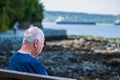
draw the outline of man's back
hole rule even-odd
[[[45,75],[47,75],[47,73],[42,63],[31,55],[29,54],[22,53],[18,52],[14,53],[10,60],[8,67],[8,69],[13,70],[24,72],[33,73]]]

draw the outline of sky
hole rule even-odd
[[[42,2],[44,6],[44,9],[48,11],[57,11],[72,12],[81,12],[93,14],[109,14],[116,15],[120,14],[120,0],[40,0],[40,2]]]

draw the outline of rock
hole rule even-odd
[[[106,72],[107,69],[106,66],[103,65],[96,62],[97,63],[89,62],[91,61],[86,61],[81,64],[81,65],[83,69],[85,75],[89,75],[93,73],[94,72],[97,74]]]
[[[107,65],[110,66],[116,66],[120,65],[120,59],[118,58],[114,58],[112,59],[108,61],[107,60]]]

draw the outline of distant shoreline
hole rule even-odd
[[[51,33],[49,32],[49,29],[48,30],[46,30],[46,33],[48,31],[49,33],[46,34],[49,34],[49,36],[46,36],[47,40],[49,41],[49,39],[52,40],[53,37],[53,40],[62,40],[62,39],[66,39],[72,37],[72,38],[86,38],[86,39],[94,39],[94,40],[108,40],[108,41],[117,41],[117,42],[120,42],[120,38],[105,38],[105,37],[99,37],[99,36],[90,36],[88,35],[88,36],[85,35],[85,36],[83,35],[83,36],[79,36],[79,35],[66,35],[65,31],[63,31],[65,33],[61,35],[59,34],[59,36],[56,35],[54,32],[53,34],[55,34],[55,35],[51,35]],[[0,38],[2,38],[2,37],[5,38],[5,37],[8,37],[9,38],[9,37],[15,37],[15,35],[14,35],[12,30],[9,30],[7,32],[0,32]],[[18,31],[16,36],[17,38],[22,37],[25,30],[20,30]],[[60,39],[58,39],[59,37]],[[58,31],[60,31],[58,30]],[[49,33],[50,33],[50,34]]]

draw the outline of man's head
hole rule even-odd
[[[25,47],[29,47],[25,49],[29,49],[29,52],[34,56],[40,55],[38,54],[41,53],[42,50],[44,46],[44,42],[45,38],[44,40],[44,35],[41,29],[40,29],[37,27],[33,26],[29,28],[25,31],[23,41],[23,45],[30,45]]]

